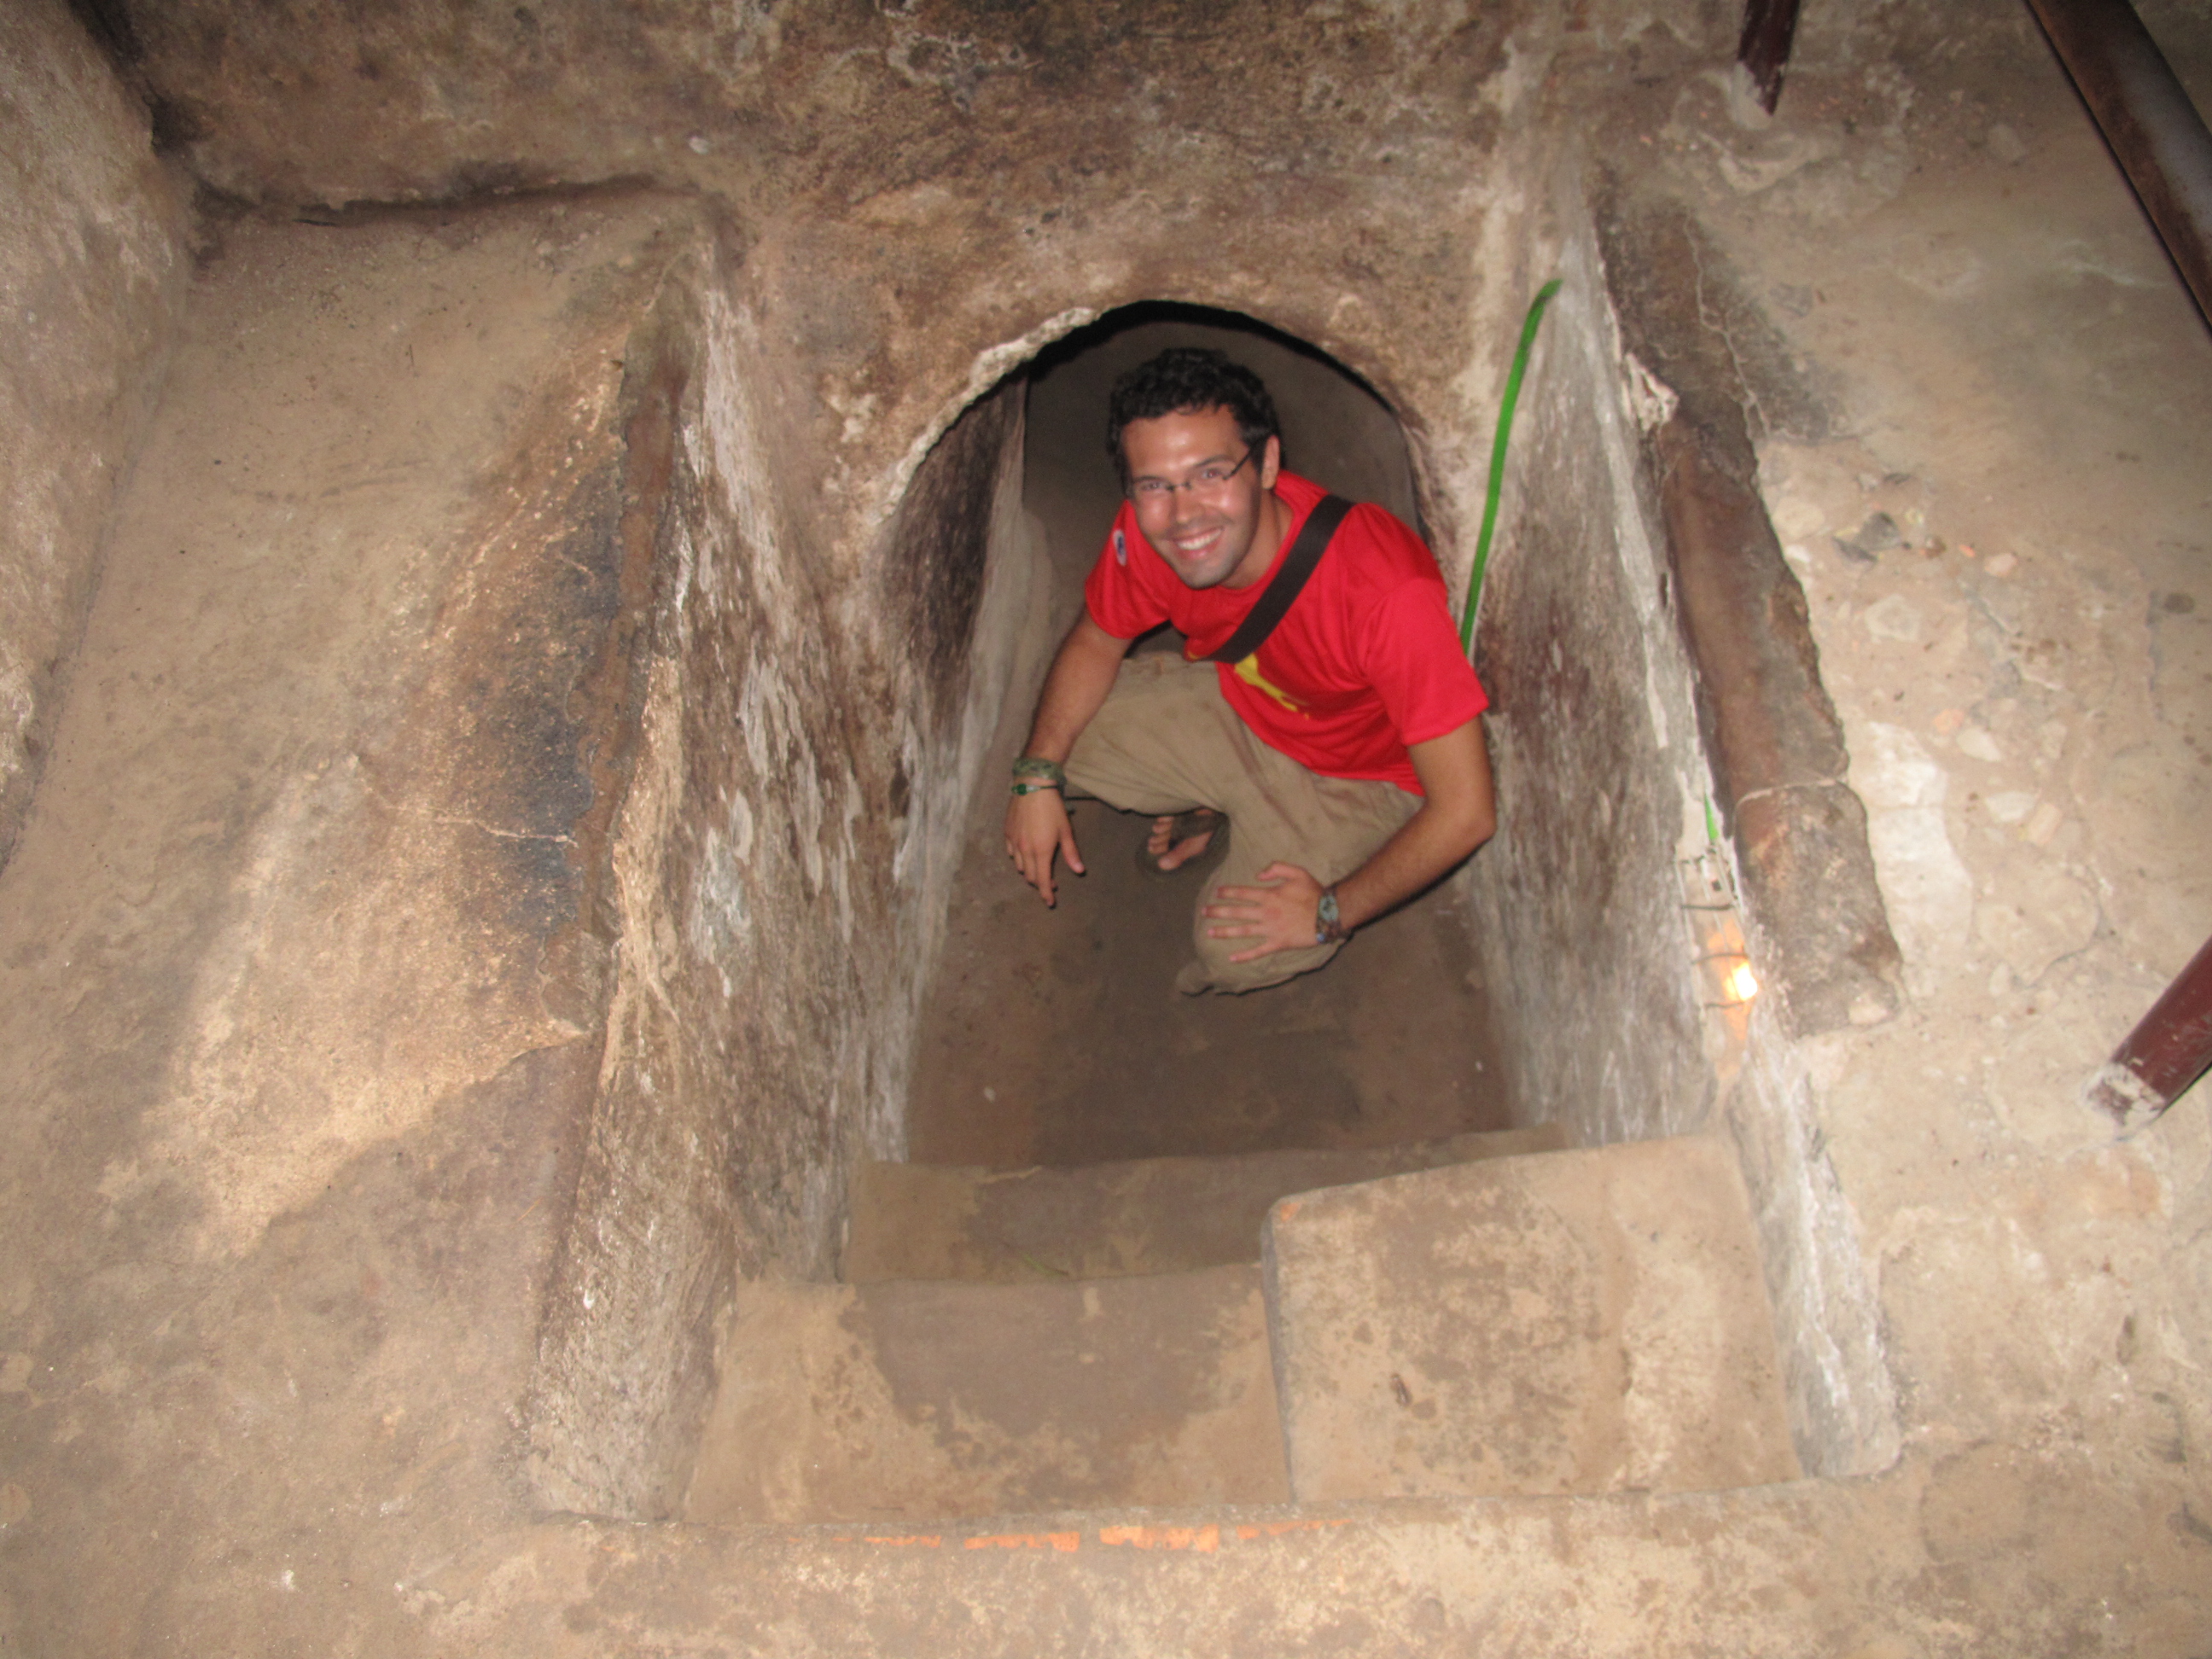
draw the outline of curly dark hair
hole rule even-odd
[[[1272,398],[1259,376],[1216,349],[1176,346],[1164,350],[1120,376],[1109,392],[1107,447],[1125,488],[1129,481],[1121,442],[1124,428],[1133,421],[1158,418],[1170,414],[1226,408],[1235,419],[1242,441],[1257,451],[1269,437],[1279,437],[1279,423]]]

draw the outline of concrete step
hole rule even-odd
[[[1259,1260],[1260,1234],[1270,1205],[1291,1194],[1443,1165],[1558,1149],[1567,1144],[1559,1126],[1547,1125],[1370,1150],[1273,1152],[1222,1157],[1142,1159],[1069,1169],[993,1170],[904,1164],[865,1164],[854,1176],[843,1278],[854,1283],[901,1279],[964,1279],[1007,1283],[1170,1273]]]
[[[1722,1142],[1699,1136],[1454,1166],[1284,1200],[1268,1218],[1265,1261],[1273,1345],[1291,1487],[1299,1503],[1401,1496],[1476,1496],[1729,1488],[1797,1478],[1771,1328],[1747,1201],[1734,1159]]]
[[[2087,1553],[2024,1518],[2077,1509],[2085,1498],[2077,1460],[2003,1455],[1916,1450],[1885,1475],[1712,1492],[1417,1500],[1263,1510],[1183,1509],[969,1521],[929,1527],[726,1528],[609,1523],[563,1516],[470,1539],[410,1574],[399,1592],[422,1638],[374,1651],[468,1659],[599,1659],[615,1653],[865,1659],[924,1654],[933,1659],[1233,1659],[1275,1655],[1407,1656],[1409,1659],[1839,1659],[1946,1654],[2203,1653],[2203,1546],[2176,1522],[2191,1476],[2177,1468],[2148,1492],[2092,1497],[2111,1547]],[[2155,1601],[2126,1593],[2144,1577],[2160,1589]],[[2013,1529],[1988,1539],[1992,1512]]]
[[[687,1498],[686,1518],[706,1522],[848,1521],[882,1525],[1074,1507],[1280,1503],[1288,1498],[1258,1267],[1231,1267],[1086,1284],[888,1283],[862,1286],[762,1282],[744,1286],[722,1346],[718,1389]]]

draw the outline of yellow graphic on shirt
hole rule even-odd
[[[1236,675],[1292,713],[1302,714],[1305,713],[1304,707],[1287,694],[1267,680],[1260,671],[1256,652],[1237,663],[1234,666]]]

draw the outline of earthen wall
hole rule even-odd
[[[1755,1207],[1798,1454],[1808,1471],[1844,1474],[1886,1467],[1898,1450],[1895,1404],[1856,1227],[1819,1139],[1818,1115],[1803,1051],[1777,1006],[1796,989],[1740,908],[1739,853],[1723,829],[1677,611],[1679,600],[1641,436],[1670,419],[1674,392],[1622,351],[1596,240],[1570,191],[1563,205],[1562,289],[1543,325],[1513,447],[1505,525],[1484,600],[1478,659],[1498,705],[1488,723],[1498,773],[1501,830],[1463,877],[1519,1116],[1565,1122],[1583,1145],[1717,1130],[1735,1144]],[[1725,975],[1740,961],[1768,979],[1748,1000]]]
[[[25,0],[0,17],[0,304],[21,329],[0,366],[0,863],[13,848],[53,729],[55,712],[96,583],[101,540],[117,487],[143,428],[179,317],[188,268],[185,185],[152,150],[148,118],[61,0]]]
[[[965,411],[933,446],[868,558],[833,540],[818,496],[774,456],[792,385],[759,296],[726,250],[665,295],[649,375],[681,381],[652,532],[652,639],[638,690],[636,755],[613,833],[606,902],[597,921],[608,956],[606,1040],[576,1207],[548,1311],[532,1411],[533,1465],[543,1496],[559,1506],[602,1512],[666,1515],[679,1498],[733,1276],[832,1277],[852,1161],[898,1155],[911,1030],[935,949],[968,797],[1023,633],[1035,554],[1020,508],[1021,388],[1010,383]]]

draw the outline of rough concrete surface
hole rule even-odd
[[[1896,1020],[1788,1050],[1759,1014],[1738,1098],[1796,1097],[1834,1180],[1801,1189],[1823,1231],[1852,1224],[1876,1281],[1905,1455],[1953,1468],[2027,1455],[2080,1472],[2108,1457],[2109,1477],[2075,1476],[2082,1495],[2203,1489],[2206,1146],[2202,1089],[2154,1131],[2118,1144],[2079,1100],[2081,1084],[2212,927],[2206,872],[2204,628],[2193,592],[2206,546],[2203,445],[2212,345],[2027,15],[1995,9],[1902,27],[1846,14],[1808,19],[1779,119],[1760,122],[1711,84],[1674,88],[1620,131],[1696,209],[1792,351],[1833,376],[1834,431],[1820,442],[1771,434],[1759,444],[1762,489],[1806,599],[1823,677],[1841,718],[1886,904],[1903,952],[1907,1003]],[[2050,1540],[2087,1537],[2058,1520],[2023,1522],[2022,1535]],[[1828,1289],[1810,1277],[1776,1299],[1817,1303]]]
[[[658,1647],[790,1656],[947,1651],[1200,1655],[1266,1652],[1757,1656],[2115,1652],[2185,1656],[2202,1651],[2202,1550],[2170,1488],[2118,1486],[2080,1458],[1993,1445],[1868,1481],[1811,1482],[1735,1492],[1263,1509],[1092,1511],[939,1527],[647,1528],[566,1520],[479,1540],[403,1588],[432,1652],[481,1652],[496,1644],[554,1658]],[[2045,1517],[2062,1507],[2068,1516],[2063,1540]]]
[[[774,8],[720,13],[678,2],[619,14],[587,3],[532,8],[458,22],[434,10],[362,17],[309,0],[253,12],[168,0],[130,9],[149,77],[198,173],[234,195],[283,210],[642,176],[730,201],[761,234],[750,256],[808,372],[788,422],[828,490],[887,514],[904,484],[909,452],[1039,344],[1112,306],[1156,299],[1226,307],[1260,317],[1349,363],[1407,419],[1432,527],[1454,528],[1483,465],[1488,404],[1539,248],[1522,240],[1529,198],[1516,163],[1540,136],[1532,117],[1550,67],[1619,50],[1660,58],[1683,41],[1719,46],[1732,27],[1709,4],[1494,5],[1472,18],[1454,4],[1316,15],[1273,6]],[[1271,63],[1275,92],[1221,95],[1255,61]]]
[[[940,520],[902,514],[872,528],[875,556],[857,592],[817,555],[830,505],[775,488],[775,362],[750,306],[722,298],[729,268],[714,264],[696,289],[677,283],[665,359],[696,365],[665,437],[665,509],[632,557],[656,605],[650,664],[633,683],[637,754],[611,830],[606,1044],[577,1206],[548,1314],[532,1410],[534,1467],[547,1501],[592,1511],[665,1515],[678,1502],[712,1384],[714,1320],[737,1275],[830,1273],[851,1162],[896,1151],[911,1036],[969,796],[1021,632],[1030,545],[1018,505],[1020,410],[1007,394],[968,416],[917,469],[916,492],[950,508]],[[917,581],[935,556],[958,574]]]
[[[1302,1504],[1389,1497],[1530,1494],[1754,1486],[1796,1478],[1753,1231],[1733,1156],[1717,1139],[1682,1138],[1465,1164],[1284,1199],[1268,1217],[1266,1262],[1270,1326],[1291,1491]]]
[[[8,512],[47,501],[73,594],[24,613],[89,616],[1,899],[0,1647],[27,1653],[1206,1652],[2203,1656],[2212,1628],[2212,1183],[2203,1091],[2123,1141],[2078,1088],[2209,930],[2204,445],[2212,346],[2025,11],[2009,2],[1808,6],[1778,116],[1753,113],[1726,72],[1740,9],[1674,3],[745,7],[100,4],[145,118],[58,10],[26,0],[4,22],[12,281],[58,283],[61,309],[9,301]],[[1639,386],[1590,281],[1588,157],[1682,204],[1736,276],[1720,333],[1794,360],[1827,422],[1750,421],[1759,485],[1836,712],[1903,978],[1895,1013],[1808,1036],[1705,992],[1676,896],[1652,890],[1671,846],[1742,869],[1644,778],[1611,795],[1629,941],[1594,930],[1564,967],[1519,946],[1555,896],[1540,884],[1440,896],[1439,917],[1513,920],[1508,969],[1599,987],[1662,1040],[1662,1110],[1708,1114],[1745,1163],[1802,1460],[1822,1478],[1730,1493],[1059,1514],[937,1528],[690,1528],[549,1515],[558,1502],[648,1515],[678,1495],[716,1332],[744,1276],[828,1274],[851,1166],[905,1151],[912,1036],[999,709],[1039,644],[1015,420],[975,404],[1040,347],[1112,307],[1158,299],[1238,308],[1336,356],[1401,416],[1421,511],[1455,582],[1470,556],[1499,383],[1524,304],[1554,270],[1573,281],[1531,380],[1506,526],[1525,551],[1570,546],[1651,479],[1570,516],[1523,461],[1634,428]],[[1509,1003],[1485,945],[1442,929],[1383,1014],[1438,1031],[1468,970]],[[219,247],[173,320],[161,249],[181,246],[143,133],[174,153]],[[1310,1146],[1423,1117],[1426,1092],[1362,1122],[1338,1093],[1253,1113]],[[1571,337],[1614,415],[1539,436]],[[2192,86],[2212,84],[2201,7],[2146,6]],[[1656,650],[1611,664],[1672,739],[1675,684]],[[1536,720],[1577,667],[1496,676],[1503,720]],[[105,551],[77,452],[135,477]],[[935,448],[952,532],[901,523],[901,503]],[[168,337],[176,364],[135,452],[124,417]],[[9,593],[45,593],[41,542],[9,520]],[[1560,1023],[1556,1070],[1607,1052],[1602,1024]],[[1634,1134],[1633,1106],[1571,1088],[1559,1104]],[[1694,806],[1710,759],[1685,736],[1668,787]],[[1508,835],[1534,749],[1498,744]],[[1671,605],[1620,556],[1626,614]],[[572,194],[635,175],[664,194]]]
[[[178,1639],[235,1650],[280,1643],[299,1579],[362,1575],[375,1553],[514,1514],[513,1436],[596,1068],[559,946],[580,904],[570,834],[588,799],[580,755],[603,712],[575,690],[621,608],[604,529],[622,498],[621,354],[689,210],[647,202],[557,220],[528,210],[331,229],[232,224],[198,283],[153,432],[137,463],[52,758],[0,891],[6,927],[7,1283],[9,1534],[11,1574],[8,1639],[38,1652],[122,1651]]]
[[[1482,599],[1476,657],[1498,700],[1487,723],[1501,790],[1501,830],[1462,876],[1484,981],[1497,1000],[1491,1025],[1507,1096],[1522,1118],[1557,1118],[1585,1146],[1729,1127],[1750,1184],[1784,1359],[1793,1434],[1807,1468],[1828,1474],[1886,1468],[1897,1451],[1894,1411],[1872,1290],[1805,1091],[1784,1080],[1803,1067],[1789,1042],[1745,1068],[1746,1038],[1769,1027],[1777,1001],[1834,1014],[1834,991],[1869,983],[1867,968],[1815,949],[1862,936],[1850,927],[1796,927],[1788,954],[1771,949],[1771,904],[1745,914],[1737,872],[1804,860],[1792,921],[1881,915],[1862,833],[1857,884],[1821,884],[1825,860],[1848,836],[1747,843],[1744,832],[1807,790],[1749,797],[1732,839],[1721,824],[1725,796],[1701,738],[1696,676],[1658,483],[1642,464],[1678,396],[1630,361],[1608,304],[1622,262],[1607,263],[1581,181],[1567,180],[1554,213],[1584,225],[1559,250],[1562,283],[1538,343],[1506,478],[1506,511]],[[1739,379],[1711,374],[1692,386],[1740,435],[1747,429]],[[1747,932],[1758,934],[1755,974],[1770,989],[1752,1019],[1728,977],[1752,948]],[[1755,632],[1763,614],[1754,606],[1732,624]],[[1759,378],[1769,392],[1784,372],[1769,367]],[[1838,812],[1857,814],[1857,802],[1842,791]]]
[[[113,495],[139,441],[177,325],[189,260],[188,185],[149,151],[147,113],[112,79],[60,0],[23,0],[0,18],[0,286],[12,336],[0,376],[0,543],[7,560],[0,589],[0,864],[10,854],[52,738],[62,687],[91,603]]]
[[[842,1521],[906,1526],[957,1516],[1095,1508],[1281,1503],[1289,1497],[1256,1265],[1085,1282],[1009,1285],[913,1282],[845,1286],[754,1284],[739,1292],[714,1410],[707,1424],[684,1514],[695,1522]]]
[[[1557,1126],[1544,1125],[1363,1151],[1283,1151],[1092,1164],[1073,1169],[993,1169],[908,1164],[868,1164],[855,1170],[850,1227],[840,1274],[848,1283],[893,1279],[959,1279],[1009,1282],[1174,1272],[1259,1260],[1261,1232],[1271,1205],[1291,1194],[1425,1168],[1562,1148],[1567,1138]]]

